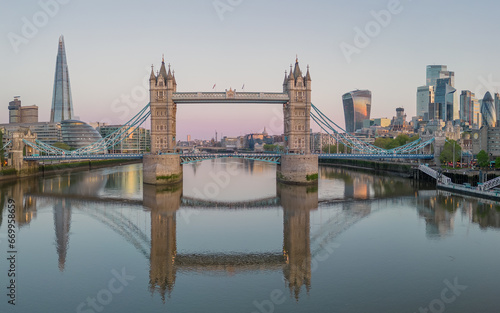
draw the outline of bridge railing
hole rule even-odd
[[[500,185],[500,177],[498,177],[493,179],[492,179],[486,182],[482,185],[477,188],[480,190],[488,190],[493,188],[499,185]]]
[[[420,164],[418,168],[419,168],[419,170],[432,177],[436,179],[437,181],[442,183],[448,185],[452,183],[451,178],[450,178],[435,170],[431,168],[426,165],[422,164]]]

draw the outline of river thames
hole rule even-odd
[[[376,175],[344,169],[320,166],[318,187],[287,186],[276,183],[276,165],[261,162],[233,159],[220,159],[184,166],[184,180],[181,185],[166,187],[142,185],[142,164],[135,164],[31,178],[0,184],[2,209],[0,223],[0,274],[3,288],[0,312],[279,312],[498,312],[498,292],[500,288],[500,204],[436,191],[432,185],[417,185],[412,180],[384,175]],[[15,223],[15,252],[9,245],[8,228]],[[11,268],[15,267],[15,287],[9,289]],[[10,294],[15,294],[15,305],[9,304]],[[15,208],[14,213],[9,213],[10,202]]]

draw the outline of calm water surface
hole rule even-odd
[[[438,193],[427,186],[417,186],[410,180],[325,167],[320,168],[319,188],[276,185],[274,164],[237,160],[214,160],[184,166],[184,184],[167,188],[142,185],[142,165],[131,165],[29,179],[0,185],[1,198],[0,231],[0,280],[4,291],[0,297],[0,312],[347,312],[493,312],[499,312],[498,297],[500,286],[500,204]],[[16,202],[16,306],[8,305],[7,202],[9,198]]]

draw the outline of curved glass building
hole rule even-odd
[[[61,131],[64,144],[65,143],[71,147],[76,149],[84,147],[89,145],[101,139],[102,138],[98,131],[91,126],[82,121],[74,120],[66,120],[61,122]]]
[[[484,97],[482,103],[481,109],[481,113],[483,117],[483,122],[489,127],[495,127],[496,125],[496,112],[494,104],[494,100],[490,92],[487,92]]]
[[[354,132],[359,129],[363,129],[363,121],[368,119],[370,119],[371,105],[371,91],[367,90],[357,90],[344,94],[342,97],[344,109],[346,131],[350,133]]]

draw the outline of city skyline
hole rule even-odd
[[[336,4],[331,3],[309,4],[293,1],[268,3],[261,1],[245,2],[222,9],[216,6],[217,1],[200,1],[164,4],[156,1],[122,5],[118,15],[111,14],[117,6],[110,3],[59,1],[58,6],[48,10],[54,13],[39,27],[32,23],[38,12],[47,12],[37,1],[8,4],[0,23],[6,31],[0,49],[4,56],[0,62],[4,73],[0,79],[3,86],[0,96],[4,104],[0,118],[0,124],[8,121],[7,105],[13,96],[20,96],[25,105],[39,105],[40,121],[49,121],[55,56],[54,45],[60,35],[64,35],[71,75],[75,117],[87,122],[124,123],[149,102],[143,83],[148,80],[151,64],[158,64],[162,53],[175,70],[180,91],[223,91],[230,88],[248,91],[280,91],[284,72],[297,54],[303,67],[310,65],[313,85],[312,102],[343,127],[342,95],[350,90],[367,88],[373,92],[372,117],[392,117],[396,107],[404,107],[410,118],[416,115],[416,89],[424,83],[426,65],[445,64],[456,73],[456,91],[469,90],[479,95],[498,92],[500,66],[493,63],[496,43],[491,41],[492,49],[476,49],[460,44],[463,38],[468,36],[479,42],[488,41],[493,36],[495,3],[478,2],[473,5],[460,1],[438,3],[427,1],[401,1],[396,7],[393,1],[360,1]],[[270,134],[282,134],[282,108],[278,105],[181,105],[178,111],[177,130],[179,140],[190,134],[193,138],[210,139],[216,131],[230,136],[262,131],[266,126]],[[35,26],[37,33],[25,39],[21,31],[27,21]],[[170,16],[164,27],[173,31],[157,32],[158,19],[165,14]],[[16,47],[10,34],[16,34],[24,39]],[[27,84],[27,73],[36,77],[36,84]],[[379,22],[379,32],[364,31]],[[88,18],[93,22],[84,31],[81,26]],[[113,26],[123,23],[123,17],[134,22],[120,27]],[[369,40],[360,46],[360,31]],[[286,20],[296,22],[289,27],[282,27]],[[467,26],[460,23],[465,17],[471,22]],[[444,13],[451,17],[444,21],[441,17]]]

